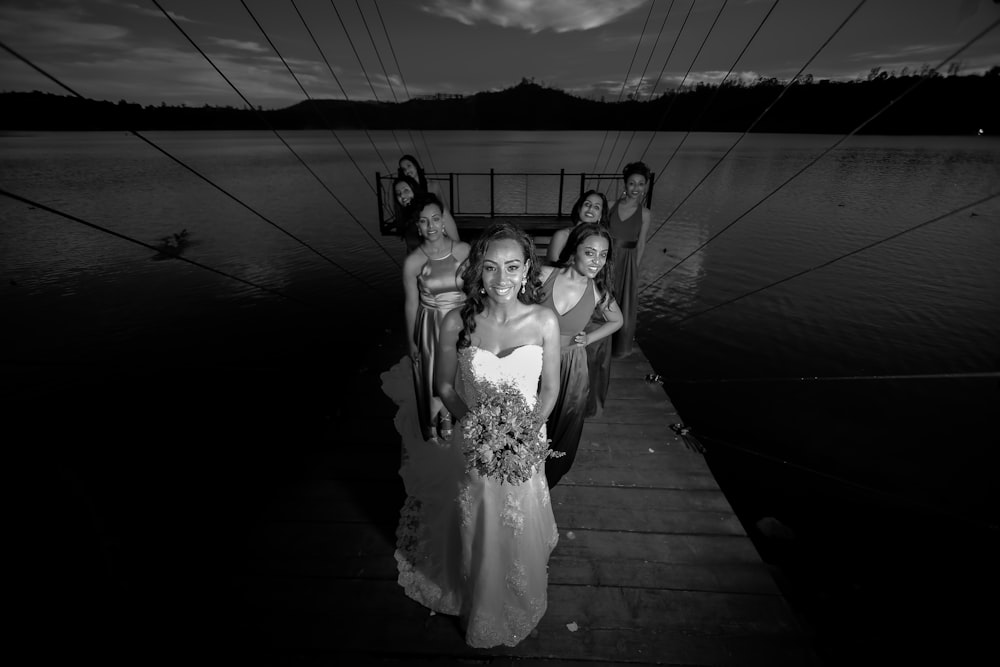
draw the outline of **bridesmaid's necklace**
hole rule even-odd
[[[447,253],[439,257],[432,257],[430,252],[426,251],[421,245],[421,249],[428,258],[432,261],[440,261],[447,258],[451,256],[453,252],[453,247],[454,243],[450,241],[450,245],[448,249]]]

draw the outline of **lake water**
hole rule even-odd
[[[1000,190],[1000,140],[974,137],[852,137],[778,190],[840,136],[667,133],[656,137],[643,159],[657,173],[653,205],[653,235],[641,271],[643,282],[638,339],[686,421],[709,447],[709,460],[746,525],[769,515],[796,529],[805,544],[842,547],[841,559],[861,541],[927,525],[927,517],[972,531],[995,531],[998,380],[958,376],[1000,370],[1000,198],[966,208]],[[402,329],[400,270],[402,243],[378,235],[373,175],[390,169],[378,159],[428,145],[437,171],[577,172],[593,170],[605,132],[375,132],[378,154],[362,132],[331,132],[284,133],[298,157],[270,133],[149,133],[144,136],[188,166],[182,166],[130,134],[104,133],[8,135],[0,138],[0,170],[4,190],[148,244],[186,229],[192,244],[183,256],[284,295],[287,299],[180,261],[157,261],[150,250],[7,197],[0,198],[4,365],[23,387],[51,382],[62,368],[83,368],[85,377],[103,364],[162,367],[353,363],[341,350]],[[837,262],[845,254],[943,215],[938,221]],[[945,375],[952,378],[817,380],[807,377]],[[597,170],[618,171],[625,132],[610,163],[602,153]],[[744,298],[747,293],[828,262],[833,263]],[[639,133],[630,150],[647,145],[649,134]]]

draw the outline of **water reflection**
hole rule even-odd
[[[704,267],[709,251],[709,246],[702,247],[709,236],[709,230],[705,224],[681,217],[674,220],[665,228],[666,232],[655,237],[646,247],[643,264],[640,305],[643,311],[654,321],[662,318],[665,322],[676,322],[695,311],[700,301],[700,288],[706,276]]]

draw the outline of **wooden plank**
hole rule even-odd
[[[620,586],[638,588],[654,588],[766,594],[777,594],[778,590],[770,571],[761,563],[727,563],[717,564],[695,563],[672,563],[632,560],[605,561],[562,554],[557,551],[550,559],[549,584],[561,584],[603,586]]]
[[[777,595],[778,590],[769,569],[761,563],[669,563],[635,560],[604,561],[559,554],[558,549],[551,557],[549,567],[549,584],[609,586],[765,594]],[[395,581],[398,574],[395,561],[389,554],[350,556],[332,558],[318,555],[295,553],[249,560],[243,571],[245,576],[266,577],[300,577]]]
[[[584,429],[578,451],[578,458],[585,451],[597,461],[603,456],[609,464],[616,459],[630,462],[634,465],[653,467],[666,471],[688,472],[692,474],[707,473],[709,469],[703,455],[688,449],[681,438],[670,431],[670,435],[663,438],[620,436],[605,432],[603,437],[597,437],[596,429],[587,424]]]
[[[567,528],[560,526],[560,541],[554,553],[560,557],[618,562],[630,560],[675,564],[719,564],[732,563],[749,564],[759,562],[759,557],[751,542],[745,536],[734,533],[704,534],[672,534],[645,532],[616,531],[607,529]],[[382,557],[391,559],[395,548],[395,524],[380,524],[325,522],[280,522],[261,524],[251,540],[250,549],[258,558],[283,557],[302,555],[323,559],[367,558]]]
[[[554,506],[571,506],[577,510],[599,514],[598,509],[606,507],[618,507],[640,511],[665,511],[698,512],[715,516],[732,514],[732,510],[724,494],[717,487],[700,491],[665,489],[628,489],[588,486],[569,486],[565,488],[560,485],[551,491]],[[652,529],[652,524],[646,524],[648,528],[645,532],[671,532]],[[601,516],[593,516],[592,521],[600,521]]]
[[[682,469],[640,468],[635,460],[619,459],[609,462],[603,454],[580,450],[570,470],[561,480],[554,493],[563,485],[595,485],[617,487],[639,487],[665,489],[718,490],[718,484],[707,468],[694,471]]]
[[[560,529],[560,539],[557,549],[560,557],[587,558],[600,561],[617,562],[625,560],[634,560],[673,564],[755,564],[761,561],[749,538],[737,535],[695,535],[647,533],[581,529],[573,531],[574,539],[569,539],[565,531]]]
[[[648,401],[660,405],[665,409],[674,413],[674,409],[662,385],[658,383],[647,381],[641,377],[623,376],[612,378],[609,383],[609,394],[617,399],[627,399]]]
[[[613,423],[609,421],[598,421],[592,418],[584,422],[583,438],[590,438],[596,441],[633,443],[641,448],[643,440],[661,441],[674,438],[676,434],[670,429],[667,421],[648,423]],[[680,442],[679,437],[676,442]]]
[[[618,359],[614,359],[610,371],[610,377],[612,382],[616,379],[628,379],[633,380],[637,379],[645,381],[646,376],[652,372],[650,364],[646,358],[635,348],[632,354],[624,358]]]
[[[600,415],[590,418],[589,421],[599,423],[628,424],[666,424],[673,423],[669,416],[676,413],[661,404],[630,399],[613,398],[610,393],[604,404],[604,409]]]
[[[694,493],[687,490],[629,489],[626,495],[617,488],[582,486],[568,486],[564,489],[558,486],[553,492],[553,508],[559,529],[572,530],[586,529],[675,534],[696,534],[745,535],[742,525],[733,513],[721,492],[713,489],[706,492]],[[719,509],[709,509],[708,505],[717,505]],[[691,508],[699,503],[705,508]]]
[[[401,589],[393,582],[298,579],[247,581],[248,602],[262,613],[261,631],[270,635],[270,645],[290,649],[324,649],[368,654],[447,655],[466,659],[490,655],[645,663],[733,665],[810,665],[810,652],[790,619],[781,596],[592,586],[549,585],[548,610],[536,630],[515,648],[499,647],[485,651],[468,648],[455,618],[430,614],[425,608],[403,597]]]

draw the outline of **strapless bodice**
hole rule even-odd
[[[492,386],[503,385],[512,385],[523,395],[529,406],[535,406],[542,366],[543,348],[536,344],[527,344],[512,349],[509,353],[499,356],[488,350],[472,346],[463,349],[459,360],[461,383],[459,391],[469,407],[479,404],[481,395]]]

